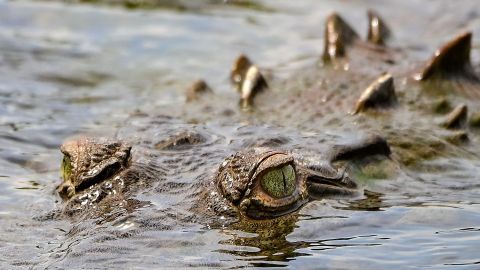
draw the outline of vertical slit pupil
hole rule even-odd
[[[261,180],[261,184],[264,190],[271,196],[277,198],[282,198],[290,195],[294,192],[295,188],[295,172],[291,164],[282,167],[278,167],[271,170],[264,174]]]

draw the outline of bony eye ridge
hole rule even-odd
[[[269,170],[261,176],[261,180],[260,183],[265,192],[269,195],[276,198],[281,198],[286,197],[292,195],[295,190],[296,180],[296,176],[295,171],[292,165],[288,164],[289,165],[280,166]]]

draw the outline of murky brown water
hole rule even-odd
[[[366,28],[366,10],[373,7],[381,13],[395,34],[390,46],[401,48],[413,59],[425,60],[438,45],[462,30],[472,29],[474,38],[473,62],[479,64],[480,9],[475,1],[370,1],[367,6],[364,1],[261,1],[265,5],[230,6],[214,2],[154,9],[124,9],[122,5],[65,4],[56,2],[0,1],[0,254],[0,268],[44,268],[55,269],[154,268],[282,266],[306,269],[402,269],[409,268],[458,269],[478,269],[480,241],[480,160],[478,156],[478,132],[473,130],[470,145],[451,148],[454,154],[423,162],[416,168],[403,169],[396,175],[383,180],[358,179],[369,191],[361,198],[316,201],[308,205],[289,218],[276,221],[272,230],[235,226],[210,226],[210,222],[196,222],[187,209],[193,200],[185,197],[196,187],[194,182],[211,173],[228,154],[249,145],[282,142],[282,147],[309,154],[322,153],[331,141],[349,139],[349,131],[327,116],[315,124],[327,126],[326,130],[303,123],[283,125],[261,110],[247,116],[237,111],[237,97],[228,82],[228,73],[232,60],[241,52],[247,53],[273,77],[273,84],[281,92],[282,79],[314,68],[322,52],[324,19],[332,11],[337,10],[363,35]],[[136,199],[150,203],[116,219],[76,221],[49,218],[49,213],[60,206],[54,188],[59,182],[60,144],[69,137],[81,134],[127,138],[137,143],[138,153],[156,138],[164,138],[178,131],[193,129],[206,135],[208,141],[200,148],[183,150],[184,157],[192,157],[187,166],[167,169],[167,180],[138,195]],[[186,124],[184,119],[165,119],[157,115],[184,106],[183,90],[196,78],[205,78],[219,97],[212,98],[211,102],[233,101],[220,106],[230,107],[236,112],[233,123],[210,115],[196,115],[196,108],[171,111],[171,115],[182,115],[190,122],[206,119],[207,124]],[[398,70],[407,70],[416,63],[399,61]],[[361,73],[373,76],[376,67],[372,66]],[[167,162],[179,153],[163,153]],[[172,182],[168,193],[160,192]],[[132,115],[139,110],[148,116]],[[473,99],[470,106],[479,106]]]

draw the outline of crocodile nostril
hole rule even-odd
[[[327,189],[331,191],[340,192],[339,195],[343,194],[343,191],[338,191],[344,189],[348,190],[357,188],[357,184],[350,178],[345,169],[340,170],[342,171],[337,171],[337,175],[323,175],[317,172],[313,171],[306,171],[308,175],[307,174],[306,181],[308,186],[313,188],[313,191],[317,190],[317,192],[321,189]],[[350,193],[350,191],[346,193]]]

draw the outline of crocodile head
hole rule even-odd
[[[65,142],[61,147],[61,151],[64,155],[61,167],[63,182],[56,188],[62,198],[67,199],[71,197],[75,194],[95,184],[112,177],[125,169],[129,164],[131,147],[121,142],[104,139],[82,138]]]
[[[323,198],[330,195],[343,195],[355,193],[356,184],[344,173],[339,172],[330,166],[326,165],[322,167],[310,168],[296,161],[292,155],[286,152],[267,150],[252,149],[243,152],[239,152],[229,157],[221,164],[216,177],[216,184],[221,194],[245,216],[255,219],[261,219],[277,217],[290,213],[298,209],[310,200]]]

